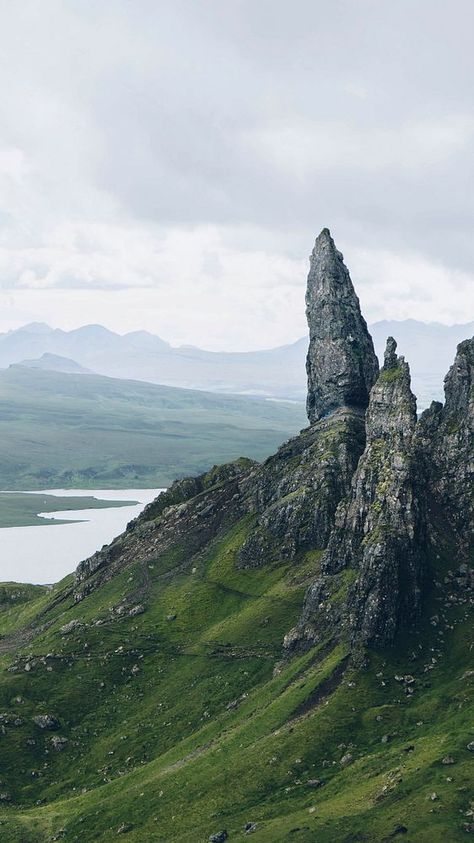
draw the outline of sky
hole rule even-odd
[[[329,227],[348,265],[367,320],[413,318],[450,324],[474,319],[474,50],[474,2],[467,0],[305,0],[59,0],[0,0],[0,332],[37,320],[66,329],[97,322],[121,333],[144,328],[175,344],[190,343],[211,349],[243,350],[270,347],[294,341],[305,334],[304,295],[309,255],[320,228]]]

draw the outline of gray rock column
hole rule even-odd
[[[306,308],[310,339],[307,361],[308,384],[307,411],[311,424],[342,406],[364,409],[368,406],[369,393],[378,373],[378,363],[367,325],[361,314],[359,302],[341,253],[337,250],[328,229],[323,229],[316,241],[310,260],[310,270],[307,283]]]

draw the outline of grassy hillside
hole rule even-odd
[[[35,370],[16,366],[0,372],[0,489],[33,489],[63,487],[115,488],[168,486],[176,477],[202,472],[213,464],[244,456],[261,459],[273,451],[277,445],[305,424],[304,406],[239,397],[229,397],[92,375],[77,375]]]
[[[247,839],[245,824],[256,823],[255,840],[264,843],[295,841],[326,843],[399,839],[428,843],[465,840],[472,795],[472,704],[473,700],[472,625],[468,616],[468,596],[458,588],[448,546],[435,559],[437,582],[418,634],[389,651],[371,655],[358,671],[349,665],[344,645],[333,647],[326,641],[279,667],[282,638],[298,617],[309,576],[312,580],[320,558],[317,550],[300,555],[296,561],[247,570],[238,569],[235,556],[255,522],[247,515],[231,528],[222,532],[196,556],[184,541],[157,557],[132,563],[76,605],[70,591],[70,576],[51,591],[40,588],[23,592],[19,607],[10,585],[0,591],[0,714],[2,725],[0,836],[9,843],[41,843],[52,840],[111,841],[123,832],[128,840],[198,843],[225,829],[230,842]],[[51,714],[54,728],[43,729],[33,718]],[[145,611],[132,614],[119,608],[138,604]],[[80,622],[71,631],[60,629],[73,620]]]

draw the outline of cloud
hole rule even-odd
[[[471,0],[453,0],[451,13],[429,0],[386,2],[339,0],[332,4],[310,0],[222,3],[218,0],[165,3],[142,0],[97,4],[67,0],[28,0],[4,8],[0,38],[0,280],[3,327],[16,326],[24,313],[63,326],[98,320],[118,329],[147,327],[169,339],[214,347],[262,347],[293,340],[304,332],[304,290],[307,260],[316,233],[327,224],[344,252],[369,319],[391,316],[452,321],[469,319],[473,311],[474,242],[472,237],[474,157],[474,122],[471,84],[474,60],[470,44],[474,13]]]
[[[422,171],[431,169],[465,150],[470,150],[474,137],[474,115],[452,115],[443,121],[425,120],[383,128],[363,128],[347,125],[342,122],[322,124],[314,121],[281,122],[275,126],[259,129],[245,137],[245,142],[252,145],[256,153],[266,161],[271,160],[277,171],[286,173],[287,178],[305,180],[312,176],[329,171],[340,176],[355,171],[373,174],[388,170],[390,174],[402,171],[418,174]]]
[[[380,250],[356,250],[352,256],[353,277],[358,277],[357,289],[362,303],[372,322],[381,319],[403,319],[416,317],[426,322],[439,321],[447,324],[462,323],[470,320],[473,314],[472,303],[474,284],[474,272],[466,272],[435,263],[416,253],[399,254]]]
[[[30,252],[31,265],[20,274],[17,283],[0,291],[0,330],[38,319],[66,329],[97,321],[119,332],[144,328],[178,344],[196,343],[211,350],[264,348],[293,341],[305,334],[304,297],[308,260],[282,256],[277,248],[262,250],[248,247],[266,236],[252,229],[238,230],[210,226],[143,231],[140,225],[136,230],[105,227],[62,232],[54,252]],[[474,275],[428,261],[420,254],[354,249],[344,254],[368,321],[419,316],[426,321],[463,322],[469,318]]]

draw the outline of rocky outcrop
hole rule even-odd
[[[398,632],[411,630],[418,621],[423,601],[430,588],[430,568],[442,547],[465,563],[460,569],[465,578],[470,578],[474,540],[474,338],[459,345],[455,361],[445,380],[446,405],[434,402],[417,423],[415,399],[411,391],[409,367],[402,357],[397,357],[395,339],[388,338],[383,369],[371,392],[366,417],[366,446],[353,477],[350,494],[337,508],[334,527],[317,576],[308,591],[299,624],[285,638],[286,651],[313,643],[335,632],[349,638],[354,649],[364,645],[386,645],[393,642]]]
[[[310,413],[311,427],[282,446],[276,454],[258,468],[248,460],[240,460],[197,477],[180,480],[147,507],[139,518],[128,525],[126,539],[122,537],[80,564],[76,573],[75,599],[80,600],[93,588],[130,559],[165,552],[171,544],[185,536],[192,556],[224,526],[246,513],[255,515],[255,524],[238,555],[238,565],[249,568],[283,559],[291,560],[307,549],[325,547],[333,527],[337,505],[349,491],[351,479],[365,444],[364,413],[370,387],[379,369],[372,342],[347,270],[326,228],[317,239],[311,260],[307,297],[311,341],[308,357],[308,371],[313,390],[314,406]]]
[[[253,508],[257,516],[257,524],[239,553],[239,563],[245,567],[255,567],[279,559],[294,559],[302,550],[324,548],[330,536],[338,503],[349,491],[351,479],[365,444],[364,412],[368,402],[368,393],[378,373],[378,361],[348,272],[328,230],[324,229],[317,239],[312,255],[306,298],[310,340],[307,362],[308,380],[308,415],[312,426],[281,448],[275,457],[269,459],[256,476],[253,497]]]
[[[246,513],[246,499],[241,490],[242,481],[253,473],[255,464],[249,460],[243,459],[214,469],[200,476],[178,481],[145,508],[142,514],[127,526],[127,530],[110,544],[79,564],[76,570],[73,591],[74,602],[79,602],[95,589],[132,563],[148,563],[177,547],[185,547],[190,565],[193,557],[212,541],[219,532],[229,528]],[[140,592],[130,595],[130,609],[144,595]]]
[[[389,336],[381,373],[348,271],[326,228],[316,240],[308,279],[307,308],[310,336],[308,359],[308,413],[311,425],[285,444],[262,465],[243,459],[214,469],[198,477],[177,481],[129,524],[125,533],[78,567],[72,594],[76,602],[129,565],[141,563],[144,582],[121,607],[127,615],[146,608],[149,563],[159,558],[167,577],[175,570],[173,558],[181,558],[181,568],[193,566],[214,540],[239,524],[240,547],[235,547],[235,565],[251,569],[284,561],[311,571],[312,579],[298,624],[285,638],[286,653],[340,636],[350,643],[354,653],[367,646],[391,645],[398,633],[415,627],[429,586],[430,567],[442,541],[462,554],[462,577],[470,582],[474,524],[473,397],[474,339],[461,344],[445,383],[446,406],[434,403],[418,422],[408,363],[396,354],[396,341]]]
[[[349,625],[353,641],[383,645],[393,643],[398,630],[411,630],[419,619],[426,569],[427,532],[425,499],[423,493],[424,479],[420,472],[422,464],[414,441],[416,425],[416,402],[411,390],[408,364],[395,354],[396,343],[389,338],[384,366],[371,394],[366,420],[367,446],[354,478],[352,501],[348,505],[349,528],[353,526],[352,542],[360,540],[351,561],[357,563],[357,576],[348,593]],[[338,555],[336,534],[328,549],[328,568]]]
[[[339,410],[328,419],[322,420],[282,446],[274,457],[269,458],[252,479],[248,504],[249,510],[256,513],[256,525],[239,552],[239,564],[243,567],[255,567],[281,559],[292,560],[301,552],[310,549],[323,549],[326,545],[333,526],[336,509],[339,502],[348,492],[352,476],[365,443],[363,416],[355,411]]]
[[[384,645],[392,642],[400,627],[411,628],[418,616],[425,572],[426,521],[416,449],[414,443],[416,424],[416,403],[410,387],[409,367],[402,357],[396,357],[396,342],[389,337],[383,368],[371,392],[366,418],[367,444],[354,475],[350,493],[337,509],[335,526],[322,561],[321,572],[308,592],[300,624],[287,640],[287,646],[293,646],[301,639],[311,642],[318,639],[328,628],[340,624],[355,643]]]
[[[311,423],[343,406],[365,409],[368,404],[369,392],[378,374],[378,363],[366,323],[361,314],[359,302],[341,253],[337,250],[328,229],[324,229],[316,240],[310,260],[310,270],[307,283],[306,306],[310,340],[307,358],[308,389],[307,406],[308,417]]]
[[[422,416],[419,425],[419,434],[426,460],[429,464],[429,482],[427,492],[429,496],[434,531],[445,533],[447,529],[452,535],[459,555],[468,563],[474,553],[474,337],[459,344],[455,360],[445,379],[445,406],[435,401]]]
[[[161,516],[163,512],[172,506],[183,504],[195,497],[221,484],[241,477],[259,464],[247,458],[241,458],[232,462],[218,466],[216,465],[206,473],[193,477],[188,477],[177,480],[165,491],[145,507],[139,518],[132,521],[127,525],[127,531],[132,531],[143,521],[149,521]]]

